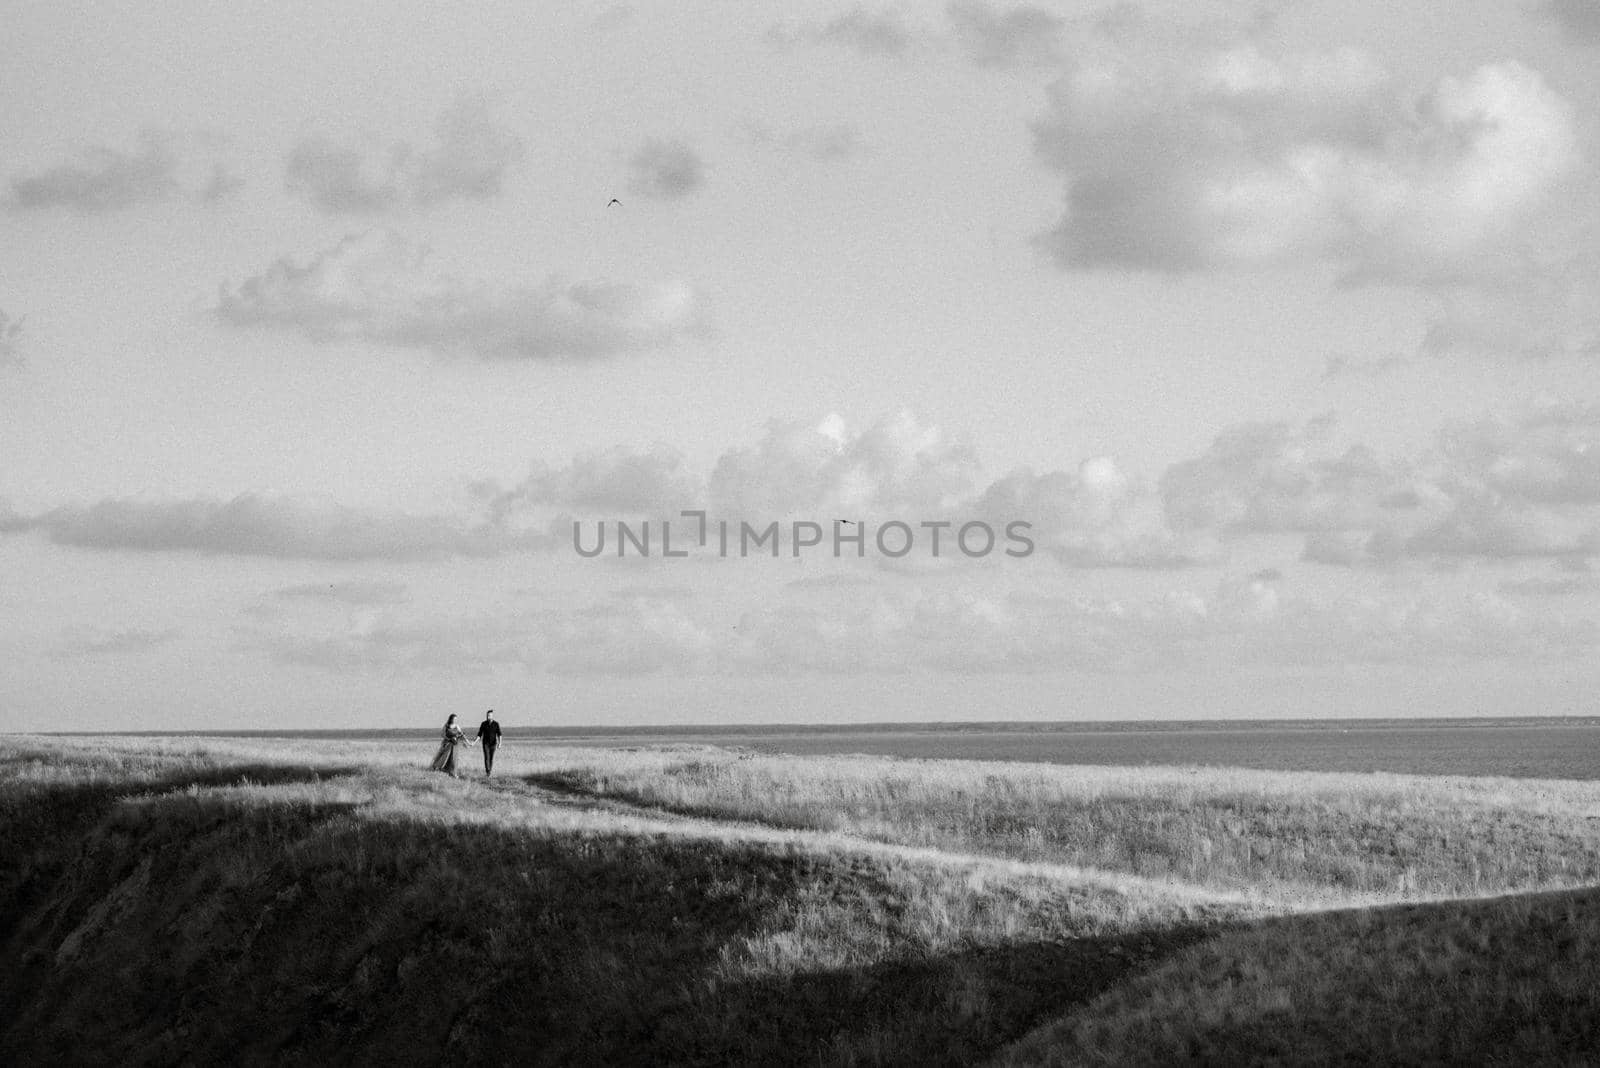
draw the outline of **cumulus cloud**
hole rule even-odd
[[[1159,479],[1167,516],[1179,529],[1230,532],[1326,531],[1375,526],[1393,511],[1415,507],[1414,489],[1406,473],[1382,462],[1371,450],[1357,444],[1338,455],[1325,455],[1326,424],[1315,422],[1299,429],[1283,423],[1244,424],[1224,431],[1203,455],[1171,465]]]
[[[1548,504],[1600,505],[1600,404],[1559,402],[1536,405],[1514,415],[1494,415],[1448,426],[1440,435],[1442,450],[1453,471],[1461,477],[1496,492]]]
[[[981,67],[1002,68],[1049,65],[1060,61],[1065,20],[1040,7],[1021,5],[1002,10],[981,0],[960,0],[947,6],[956,39],[971,62]]]
[[[815,516],[936,518],[972,500],[978,473],[977,456],[970,446],[949,440],[937,427],[922,424],[912,413],[902,411],[855,432],[836,414],[815,425],[773,422],[756,446],[731,449],[720,457],[709,478],[708,493],[711,504],[719,513],[756,517]]]
[[[907,25],[899,13],[893,9],[873,10],[859,5],[827,21],[790,22],[773,26],[766,34],[767,41],[777,48],[788,49],[800,45],[820,45],[847,48],[866,56],[898,57],[908,52],[917,41],[919,34]]]
[[[1269,463],[1233,467],[1232,506],[1206,513],[1212,518],[1231,513],[1278,517],[1257,529],[1311,529],[1304,554],[1309,561],[1341,565],[1392,564],[1411,558],[1479,556],[1490,559],[1537,557],[1580,559],[1600,549],[1600,408],[1585,404],[1549,403],[1443,427],[1430,453],[1411,465],[1403,478],[1382,465],[1365,465],[1367,477],[1341,480],[1345,492],[1322,498],[1333,506],[1310,513],[1318,522],[1304,523],[1312,484],[1296,480],[1302,468],[1292,466],[1275,484],[1295,489],[1270,509],[1250,511],[1238,501],[1285,495],[1268,490],[1281,468]],[[1216,498],[1194,497],[1215,507]]]
[[[203,203],[222,199],[240,186],[225,164],[210,157],[208,138],[186,138],[148,129],[140,134],[137,148],[131,152],[102,145],[83,150],[73,159],[31,174],[10,177],[10,206],[14,209],[60,208],[81,214],[96,214],[175,199],[185,199]]]
[[[173,500],[107,499],[88,506],[62,507],[9,524],[9,532],[39,531],[53,544],[86,549],[189,553],[338,561],[435,559],[451,556],[490,556],[551,543],[548,535],[440,515],[414,515],[401,512],[359,509],[328,502],[247,494],[228,500],[205,498]]]
[[[391,231],[380,229],[346,238],[302,264],[286,257],[235,287],[222,286],[215,312],[221,320],[234,326],[273,328],[296,332],[315,342],[353,340],[443,352],[468,352],[485,358],[582,359],[664,347],[705,330],[705,321],[695,291],[680,282],[644,286],[612,282],[564,282],[553,277],[539,285],[498,286],[457,278],[433,268],[430,250]]]
[[[1175,531],[1164,516],[1161,499],[1149,486],[1124,474],[1107,457],[1088,461],[1074,472],[1018,470],[986,483],[975,450],[904,410],[855,429],[835,414],[814,423],[773,421],[755,443],[724,450],[705,477],[687,467],[680,452],[661,444],[647,450],[614,449],[580,456],[565,466],[536,463],[526,480],[507,489],[491,483],[476,488],[496,521],[554,509],[599,516],[640,516],[677,521],[684,510],[704,509],[710,522],[763,524],[779,521],[779,543],[787,543],[789,520],[815,522],[824,526],[847,520],[874,526],[894,520],[909,524],[987,522],[1002,542],[1011,521],[1027,522],[1036,549],[1071,567],[1179,568],[1217,560],[1222,550],[1210,530]],[[954,533],[947,527],[940,536],[946,554],[954,553]],[[931,531],[917,535],[931,545]]]
[[[505,493],[489,487],[492,509],[496,515],[506,514],[523,505],[549,505],[586,512],[629,515],[644,513],[655,516],[676,516],[682,509],[695,507],[703,498],[702,482],[685,468],[682,453],[663,444],[641,453],[619,448],[580,455],[569,464],[559,467],[537,461],[527,478]]]
[[[1115,267],[1178,271],[1322,262],[1340,264],[1351,278],[1428,282],[1472,271],[1485,249],[1508,238],[1571,169],[1578,155],[1573,108],[1535,72],[1515,61],[1485,65],[1461,77],[1447,77],[1421,93],[1406,90],[1364,53],[1351,50],[1270,56],[1252,41],[1177,43],[1134,34],[1085,46],[1049,93],[1049,106],[1034,125],[1036,152],[1065,179],[1065,212],[1040,244],[1062,267]]]
[[[1600,533],[1591,517],[1565,514],[1502,494],[1487,492],[1474,485],[1455,487],[1450,508],[1444,516],[1408,537],[1403,546],[1409,555],[1480,556],[1495,558],[1547,557],[1600,552]],[[1369,551],[1380,551],[1388,542],[1380,534],[1377,542],[1369,542]]]
[[[443,112],[435,123],[435,146],[421,150],[401,141],[377,152],[366,146],[342,143],[320,135],[306,135],[290,151],[285,170],[286,189],[325,211],[335,213],[372,213],[406,202],[426,207],[452,199],[485,200],[499,195],[507,170],[525,154],[522,140],[494,125],[483,101],[462,100]]]
[[[1144,485],[1124,474],[1111,458],[1103,457],[1082,462],[1076,473],[1056,470],[1039,475],[1028,469],[1016,470],[985,488],[977,510],[999,525],[1018,518],[1032,523],[1031,535],[1039,548],[1072,567],[1182,567],[1215,560],[1221,551],[1208,532],[1174,532],[1163,511],[1161,500]]]
[[[692,147],[681,140],[649,139],[641,146],[629,161],[629,190],[654,199],[677,199],[689,196],[704,183],[704,164]]]

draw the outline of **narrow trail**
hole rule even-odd
[[[972,871],[1027,877],[1071,886],[1200,907],[1219,907],[1238,911],[1241,916],[1294,915],[1522,896],[1522,891],[1397,896],[1383,893],[1318,892],[1318,888],[1288,887],[1242,890],[1056,862],[1020,860],[999,855],[899,843],[843,830],[811,829],[753,820],[677,812],[667,808],[531,781],[532,776],[509,776],[474,780],[481,787],[537,805],[564,811],[612,816],[625,824],[617,829],[646,834],[680,835],[703,839],[751,841],[793,848],[843,850],[884,859],[962,868]],[[1553,893],[1586,888],[1580,885],[1543,888]]]
[[[1061,863],[1020,860],[997,855],[898,843],[845,831],[790,827],[772,823],[677,812],[668,809],[530,781],[528,777],[509,776],[475,780],[480,787],[523,801],[560,810],[604,815],[624,821],[618,830],[636,833],[673,835],[723,841],[735,840],[812,850],[845,851],[888,860],[967,869],[972,872],[1031,878],[1087,890],[1109,891],[1126,897],[1159,898],[1175,905],[1233,907],[1253,915],[1314,911],[1351,906],[1352,902],[1288,902],[1279,895],[1222,888]]]

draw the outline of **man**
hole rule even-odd
[[[481,744],[486,776],[491,776],[495,753],[501,734],[500,724],[494,719],[494,713],[492,709],[485,712],[485,718],[477,730],[475,738]]]

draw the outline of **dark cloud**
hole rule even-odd
[[[969,59],[978,66],[996,68],[1049,65],[1060,61],[1065,20],[1039,7],[1021,5],[1002,10],[980,0],[962,0],[949,5],[948,12],[956,38]]]
[[[38,531],[54,544],[86,549],[167,552],[337,561],[434,559],[452,556],[492,556],[552,544],[548,535],[507,529],[486,523],[471,523],[455,517],[359,509],[331,503],[247,494],[229,500],[199,499],[155,501],[111,498],[85,507],[62,507],[2,528],[12,533]]]
[[[435,125],[436,145],[423,150],[401,142],[380,150],[338,142],[320,135],[305,136],[290,150],[285,173],[286,188],[328,213],[376,213],[402,202],[428,206],[452,199],[485,200],[500,194],[506,172],[525,154],[522,140],[493,125],[484,102],[464,99],[442,113]]]
[[[96,214],[180,198],[204,203],[221,199],[237,189],[240,183],[221,162],[204,160],[207,138],[183,138],[149,129],[140,134],[138,148],[132,152],[102,146],[81,150],[77,158],[29,175],[14,175],[10,180],[10,205],[15,209],[61,208],[83,214]],[[186,175],[198,166],[204,175],[193,179]]]
[[[644,143],[629,161],[630,174],[629,189],[634,193],[657,199],[676,199],[688,196],[703,185],[705,167],[698,155],[687,143],[677,140],[650,139]]]
[[[268,327],[296,332],[315,342],[354,340],[448,353],[465,352],[486,358],[583,359],[665,347],[706,330],[696,293],[682,283],[644,286],[610,282],[565,283],[552,278],[541,285],[496,287],[447,275],[432,269],[429,249],[382,229],[347,238],[302,264],[286,258],[235,287],[222,287],[215,312],[222,321],[238,327]]]

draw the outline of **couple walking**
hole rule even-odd
[[[456,714],[451,714],[444,725],[441,745],[430,766],[431,770],[446,772],[453,776],[457,775],[456,762],[459,748],[474,742],[480,744],[482,749],[486,776],[492,775],[495,754],[501,735],[501,728],[491,709],[486,712],[474,738],[469,740],[464,731],[456,725]]]

